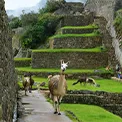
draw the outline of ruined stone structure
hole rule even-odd
[[[113,26],[113,22],[115,14],[116,11],[122,8],[122,0],[87,0],[86,6],[85,9],[91,11],[91,12],[95,12],[96,16],[99,16],[104,17],[107,21],[106,29],[108,30],[112,38],[112,44],[114,48],[115,52],[114,52],[110,55],[114,55],[115,54],[117,59],[121,65],[122,67],[122,55],[121,55],[122,53],[119,47],[119,39],[116,38],[117,36],[116,32]]]
[[[16,77],[14,67],[13,56],[12,47],[11,34],[8,28],[7,17],[4,6],[4,0],[1,0],[0,3],[0,103],[2,107],[1,112],[2,112],[1,119],[5,122],[12,122],[13,120],[14,109],[16,102],[16,96],[17,98],[16,91]]]

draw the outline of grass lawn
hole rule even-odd
[[[104,109],[97,106],[91,105],[74,104],[61,104],[61,110],[64,111],[68,110],[69,111],[73,112],[80,121],[85,122],[122,122],[122,118],[120,118],[120,117],[113,114],[109,112]],[[75,121],[74,121],[72,122],[77,122]]]
[[[14,58],[14,61],[31,61],[31,58]]]
[[[89,25],[87,26],[65,26],[60,29],[97,29],[99,27],[96,25]]]
[[[49,68],[45,69],[37,69],[29,67],[16,67],[16,70],[26,72],[45,72],[50,73],[48,72],[52,73],[50,72],[55,72],[59,73],[60,71],[60,69],[47,69]],[[65,73],[94,73],[94,69],[67,69]],[[98,70],[102,73],[112,73],[112,71],[106,71],[105,68],[98,68],[100,69],[96,69]]]
[[[37,50],[38,49],[34,50],[31,51],[35,53],[38,52],[44,52],[53,53],[56,52],[54,53],[58,52],[56,53],[63,52],[64,53],[69,52],[67,53],[72,52],[102,52],[101,47],[96,47],[96,48],[82,49],[39,49]]]
[[[73,81],[74,82],[78,80],[67,80],[68,86],[68,90],[86,90],[99,91],[114,92],[120,92],[118,93],[122,92],[122,83],[120,82],[114,81],[116,80],[108,79],[96,79],[96,83],[101,85],[99,86],[101,87],[95,87],[88,84],[85,86],[82,84],[81,86],[80,83],[76,84],[77,85],[72,85]]]
[[[79,34],[58,34],[51,37],[50,38],[50,39],[57,38],[63,38],[76,37],[91,37],[100,36],[100,34],[96,33],[93,32],[93,33]]]
[[[86,90],[99,91],[114,92],[116,92],[121,93],[122,91],[122,83],[120,82],[114,81],[116,80],[108,79],[96,79],[97,84],[100,84],[100,87],[95,87],[91,85],[88,84],[84,86],[83,83],[81,86],[80,83],[76,84],[77,85],[72,85],[73,83],[77,81],[77,79],[72,80],[68,79],[67,78],[68,90]],[[48,80],[47,78],[33,77],[33,78],[37,84],[39,83],[46,82],[46,86],[43,88],[48,88]],[[22,83],[19,82],[20,87],[22,87]],[[34,85],[33,88],[37,88],[37,85]]]

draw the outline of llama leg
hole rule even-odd
[[[25,87],[25,96],[27,96],[27,92],[26,94],[27,90]]]
[[[58,102],[58,115],[61,115],[60,110],[60,106],[62,98],[63,97],[59,97]]]
[[[29,93],[31,93],[31,86],[29,86]]]
[[[53,99],[54,103],[54,107],[55,111],[54,114],[57,114],[58,112],[57,107],[58,105],[58,101],[57,96],[54,96]]]

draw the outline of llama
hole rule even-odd
[[[65,76],[64,72],[68,66],[69,62],[65,63],[63,62],[65,61],[61,60],[61,70],[60,75],[56,75],[52,76],[53,75],[48,76],[49,80],[49,86],[50,94],[54,103],[55,112],[53,113],[56,114],[61,115],[60,110],[60,104],[63,97],[66,93],[67,87]]]
[[[78,78],[77,82],[75,82],[71,85],[76,85],[78,83],[82,84],[83,82],[85,86],[87,82],[88,83],[90,83],[88,84],[93,85],[96,87],[100,87],[100,85],[96,83],[94,79],[92,78],[88,78],[90,77],[86,78],[88,77],[83,77],[79,79]]]
[[[25,95],[28,95],[26,93],[29,89],[29,91],[31,94],[32,86],[34,83],[34,81],[31,76],[33,75],[30,74],[26,74],[24,75],[23,86],[25,91]]]

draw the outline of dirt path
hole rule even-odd
[[[49,102],[47,102],[45,98],[42,94],[37,91],[32,91],[32,93],[28,93],[28,96],[23,96],[22,99],[23,115],[22,114],[21,118],[18,119],[18,122],[72,122],[68,117],[67,118],[63,112],[62,115],[58,116],[60,115],[57,115],[53,114],[54,110],[52,106]],[[23,94],[22,91],[21,93]]]

